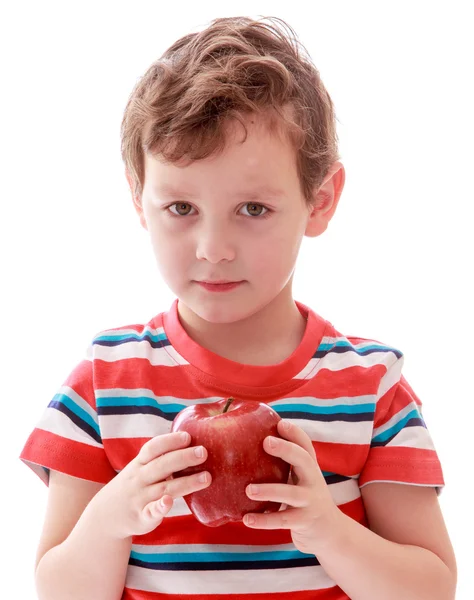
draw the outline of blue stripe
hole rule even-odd
[[[372,440],[373,443],[378,443],[387,441],[390,438],[392,438],[400,432],[410,420],[415,419],[420,419],[420,415],[418,410],[414,409],[398,422],[389,429],[382,433],[374,437]]]
[[[391,352],[399,358],[404,355],[402,352],[392,347],[381,344],[368,344],[361,348],[356,348],[350,341],[344,340],[338,340],[335,342],[331,342],[321,343],[316,352],[315,357],[323,356],[325,354],[329,352],[341,353],[348,352],[354,352],[361,356],[363,356],[377,352],[382,352],[386,353]]]
[[[322,406],[317,406],[309,404],[275,404],[271,406],[277,413],[282,412],[295,412],[319,414],[349,414],[374,413],[376,405],[375,403],[363,403],[365,404],[344,405]]]
[[[177,403],[163,404],[158,403],[156,399],[144,396],[131,397],[125,396],[109,396],[107,397],[103,397],[97,398],[97,407],[124,406],[151,406],[159,409],[164,412],[176,413],[187,407],[186,405]]]
[[[53,398],[49,406],[53,408],[58,408],[57,404],[62,404],[68,408],[70,412],[77,416],[80,420],[84,422],[92,428],[96,432],[97,436],[100,436],[100,432],[99,427],[92,417],[68,396],[62,393],[57,393]]]
[[[312,555],[302,553],[297,550],[289,550],[287,551],[253,552],[234,553],[228,552],[211,552],[189,553],[182,552],[172,553],[149,553],[131,552],[130,557],[137,560],[152,563],[165,563],[186,562],[190,563],[219,562],[223,563],[230,562],[259,561],[277,561],[307,558]]]
[[[347,405],[321,406],[316,406],[309,404],[275,404],[270,406],[278,413],[282,412],[299,412],[305,414],[309,413],[318,414],[350,414],[375,413],[375,403],[363,403],[365,404]],[[187,405],[175,403],[163,404],[165,403],[159,403],[156,399],[144,396],[129,397],[127,396],[110,396],[106,397],[99,397],[97,400],[97,407],[132,406],[151,406],[159,409],[163,412],[172,413],[176,413],[187,407]]]
[[[146,339],[150,339],[153,341],[162,341],[167,339],[165,333],[156,334],[152,334],[149,330],[139,335],[138,333],[134,332],[118,333],[114,334],[102,335],[96,337],[94,341],[100,342],[105,341],[121,341],[128,340],[132,339],[138,341],[142,341]]]
[[[164,562],[147,562],[138,560],[134,558],[129,558],[129,564],[131,565],[154,570],[179,571],[218,571],[239,570],[243,571],[250,570],[255,570],[278,569],[311,566],[319,566],[320,563],[315,555],[306,555],[306,558],[271,561],[245,561],[223,562],[174,562],[170,563]]]
[[[129,333],[121,333],[97,336],[93,341],[93,344],[111,347],[120,345],[125,343],[146,341],[154,348],[159,348],[170,344],[170,343],[165,334],[151,334],[150,332],[146,332],[140,335],[136,333],[131,332]]]

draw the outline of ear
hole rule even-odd
[[[143,209],[142,204],[141,198],[139,196],[135,195],[134,186],[133,180],[128,170],[129,169],[125,169],[125,175],[129,185],[131,191],[133,202],[134,207],[136,211],[139,216],[142,227],[147,230],[147,225],[146,220]]]
[[[305,235],[309,237],[316,237],[322,234],[326,230],[329,223],[334,214],[345,183],[345,170],[343,165],[340,161],[336,161],[331,166],[321,185],[313,194],[313,207],[308,219]]]

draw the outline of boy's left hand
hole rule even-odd
[[[292,466],[292,478],[295,484],[258,484],[258,493],[252,493],[253,484],[246,487],[246,492],[249,498],[256,500],[268,500],[285,504],[289,507],[274,513],[248,513],[243,520],[244,524],[255,529],[290,529],[294,545],[303,553],[314,554],[317,547],[324,544],[333,531],[338,518],[342,515],[334,502],[318,464],[312,443],[308,435],[299,427],[283,419],[278,422],[278,432],[284,439],[269,437],[264,439],[264,450],[272,455],[280,457]],[[248,518],[253,517],[255,522],[249,523]],[[285,429],[285,424],[289,424],[289,429]]]

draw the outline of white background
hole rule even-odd
[[[136,1],[123,2],[16,2],[1,10],[1,134],[2,196],[0,225],[2,305],[2,456],[1,573],[2,590],[12,590],[8,598],[34,599],[33,564],[47,497],[47,487],[17,459],[24,442],[53,395],[82,356],[93,335],[102,329],[143,322],[170,306],[173,296],[159,277],[147,232],[142,229],[132,205],[120,156],[120,123],[127,98],[139,76],[180,36],[203,28],[211,19],[222,16],[278,16],[288,21],[308,49],[335,103],[341,154],[348,179],[337,211],[324,236],[304,240],[296,272],[294,295],[329,320],[344,334],[372,338],[400,348],[405,354],[405,375],[424,405],[424,416],[443,465],[446,485],[440,501],[457,556],[459,573],[457,600],[474,598],[471,545],[473,536],[472,499],[467,492],[472,469],[471,428],[474,402],[472,387],[473,162],[472,25],[469,2],[372,2],[362,1],[280,2],[246,1],[169,3]]]

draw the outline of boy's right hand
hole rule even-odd
[[[207,459],[207,450],[202,447],[187,447],[191,439],[188,433],[185,441],[182,437],[182,432],[174,432],[152,438],[144,444],[135,458],[92,498],[90,509],[96,513],[100,525],[109,535],[122,539],[137,535],[147,534],[158,526],[173,505],[173,499],[208,487],[211,482],[211,474],[206,471],[174,479],[168,479],[171,475],[187,467],[201,464]],[[203,457],[197,457],[194,451],[198,448],[203,448]],[[199,477],[205,473],[207,479],[203,482],[199,481]]]

